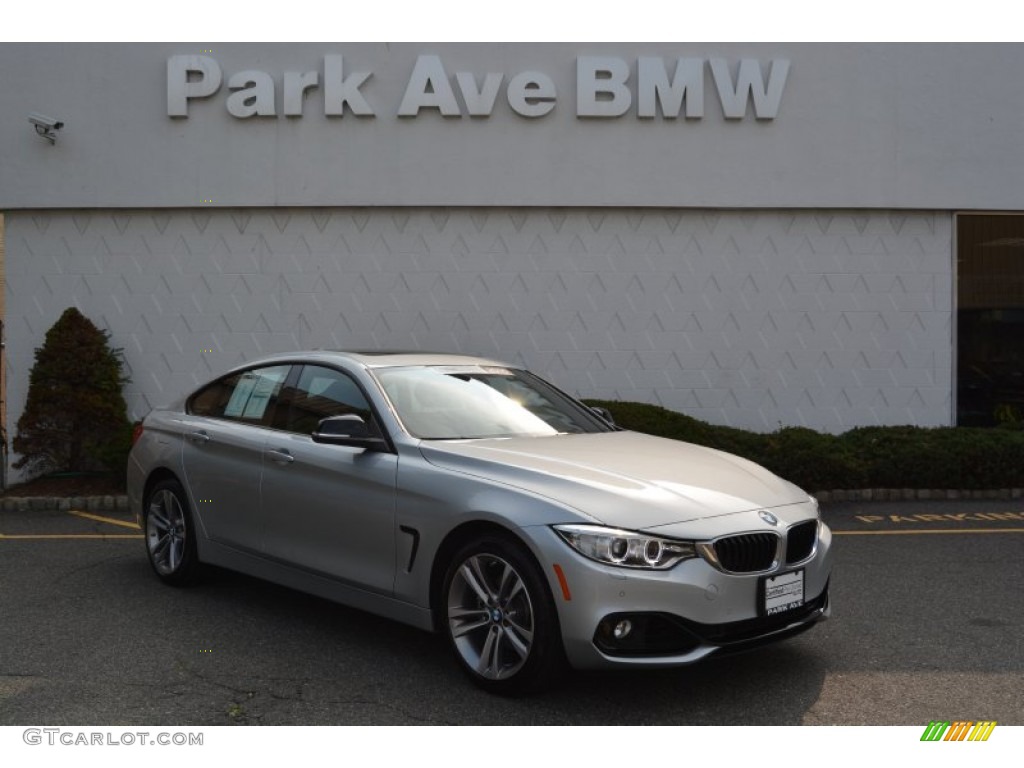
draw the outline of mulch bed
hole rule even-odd
[[[0,498],[29,497],[74,497],[97,496],[117,496],[125,493],[125,479],[122,474],[87,474],[47,475],[9,487],[0,492]]]

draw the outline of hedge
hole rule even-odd
[[[800,427],[785,427],[770,433],[757,433],[730,427],[713,425],[658,406],[632,402],[586,400],[587,404],[609,409],[619,427],[706,446],[745,457],[808,490],[887,488],[916,488],[970,490],[1024,488],[1024,431],[1016,429],[955,427],[929,428],[906,426],[856,428],[837,436]]]

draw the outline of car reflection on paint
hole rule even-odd
[[[272,355],[232,370],[170,407],[153,410],[145,419],[129,459],[129,497],[145,533],[148,556],[159,578],[175,586],[194,582],[204,562],[230,568],[445,635],[461,668],[480,686],[498,693],[521,693],[550,684],[567,665],[580,669],[675,666],[791,636],[829,615],[830,531],[820,520],[816,501],[800,489],[743,459],[695,445],[619,430],[606,413],[589,408],[530,373],[494,360],[454,355],[318,352]]]

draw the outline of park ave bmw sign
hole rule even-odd
[[[403,118],[413,119],[427,111],[450,117],[490,118],[499,99],[523,118],[541,118],[553,111],[560,97],[553,78],[541,71],[527,70],[513,73],[450,71],[438,55],[419,55],[398,104],[378,105],[367,91],[374,72],[350,66],[341,55],[327,54],[320,70],[273,72],[251,69],[226,74],[217,59],[203,55],[174,55],[167,59],[167,116],[188,119],[193,103],[222,94],[228,114],[240,119],[255,117],[303,117],[305,106],[320,101],[324,115],[376,117],[381,109]],[[777,115],[791,64],[786,59],[729,61],[725,59],[639,57],[634,61],[612,56],[579,56],[575,63],[575,117],[593,119],[612,119],[631,114],[638,118],[702,120],[710,85],[726,120],[740,120],[751,115],[759,121],[772,121]]]

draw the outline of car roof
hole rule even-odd
[[[250,367],[278,362],[307,362],[336,363],[346,361],[354,362],[367,368],[411,367],[420,366],[491,366],[508,367],[507,362],[481,357],[451,353],[393,350],[301,350],[270,355],[248,362],[242,367]]]

